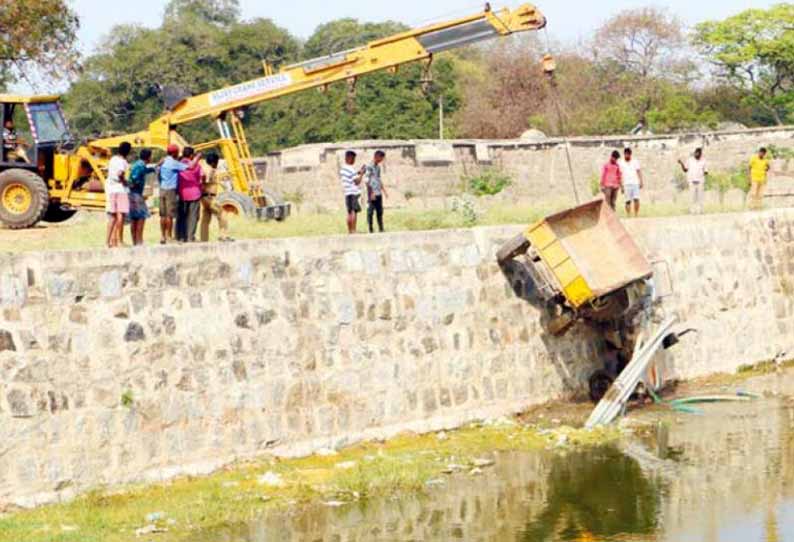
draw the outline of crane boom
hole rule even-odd
[[[541,29],[546,25],[546,19],[534,5],[525,4],[515,9],[491,10],[489,5],[480,13],[407,31],[345,51],[283,67],[276,74],[266,63],[263,77],[198,95],[175,100],[167,105],[169,110],[140,132],[90,141],[80,152],[87,160],[93,153],[106,154],[125,140],[138,147],[148,146],[163,149],[170,143],[186,144],[175,128],[180,125],[204,118],[215,118],[220,135],[220,139],[195,146],[202,149],[216,147],[220,149],[228,165],[234,191],[250,196],[259,207],[266,206],[268,197],[254,167],[240,117],[235,113],[248,106],[315,88],[325,88],[334,83],[346,81],[353,86],[360,76],[384,70],[396,70],[400,65],[420,61],[432,61],[434,54],[490,39],[520,32]]]
[[[277,73],[218,90],[188,98],[176,104],[167,116],[170,125],[177,125],[282,96],[355,78],[363,75],[396,67],[403,64],[429,59],[433,54],[485,40],[518,32],[542,28],[545,24],[545,18],[534,6],[526,4],[515,10],[487,11],[457,20],[432,25],[412,30],[372,42],[364,46],[284,67]]]

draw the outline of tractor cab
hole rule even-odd
[[[36,170],[46,178],[51,172],[47,166],[52,163],[52,157],[57,147],[73,140],[62,111],[58,96],[38,96],[26,97],[0,94],[0,119],[3,132],[3,142],[0,159],[0,169],[6,169],[10,167],[18,167]]]
[[[0,222],[11,228],[29,227],[42,219],[46,220],[48,214],[56,221],[62,214],[57,207],[51,208],[47,181],[53,178],[57,155],[73,147],[74,141],[63,114],[58,96],[20,96],[0,94],[0,127],[2,131],[2,141],[0,145]]]

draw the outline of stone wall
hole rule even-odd
[[[130,250],[38,253],[0,257],[0,503],[34,504],[64,498],[97,485],[166,479],[182,473],[206,473],[234,460],[265,453],[304,454],[322,447],[338,447],[366,437],[386,437],[402,430],[429,431],[517,411],[533,404],[583,395],[600,347],[593,333],[581,326],[561,340],[544,335],[538,311],[515,295],[493,259],[497,248],[521,229],[517,226],[452,231],[142,248]],[[673,270],[675,294],[664,302],[667,310],[701,331],[667,357],[672,375],[683,378],[723,371],[794,351],[794,211],[780,210],[765,213],[631,221],[629,227],[648,254],[666,258]]]
[[[392,189],[388,205],[396,206],[444,207],[446,198],[461,193],[464,178],[487,168],[497,168],[510,174],[515,183],[501,195],[506,202],[573,201],[564,141],[557,139],[548,139],[536,142],[519,140],[499,141],[472,140],[434,141],[377,141],[308,145],[273,153],[256,161],[259,172],[270,189],[290,199],[300,194],[304,208],[311,210],[341,208],[343,203],[338,175],[347,148],[359,151],[359,160],[369,160],[376,149],[384,149],[388,155],[384,168],[384,179]],[[712,171],[728,171],[744,163],[761,145],[794,148],[794,127],[653,136],[580,137],[568,140],[578,192],[586,200],[592,193],[591,183],[612,150],[632,146],[641,165],[647,182],[645,200],[653,202],[674,202],[687,197],[676,183],[676,175],[681,176],[677,160],[684,159],[698,147],[703,147]],[[794,194],[794,182],[789,178],[794,170],[786,159],[774,163],[773,173],[781,182],[771,184],[784,187],[784,192]],[[774,197],[769,203],[773,205],[781,201]]]

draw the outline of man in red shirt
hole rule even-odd
[[[602,168],[600,186],[605,200],[614,211],[616,208],[616,204],[618,192],[622,190],[622,178],[619,164],[620,154],[618,151],[613,151],[609,160]]]
[[[178,192],[179,198],[176,227],[177,242],[196,242],[196,233],[200,210],[200,202],[202,194],[201,185],[203,172],[199,162],[200,154],[196,156],[193,147],[184,147],[182,161],[188,168],[178,173]]]

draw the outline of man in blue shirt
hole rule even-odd
[[[165,244],[174,238],[174,219],[176,218],[178,198],[178,177],[180,172],[196,167],[201,159],[201,153],[197,154],[191,163],[183,163],[179,161],[179,147],[174,144],[169,144],[166,151],[167,155],[161,163],[159,169],[159,181],[160,185],[159,196],[159,204],[161,235],[161,244]]]

